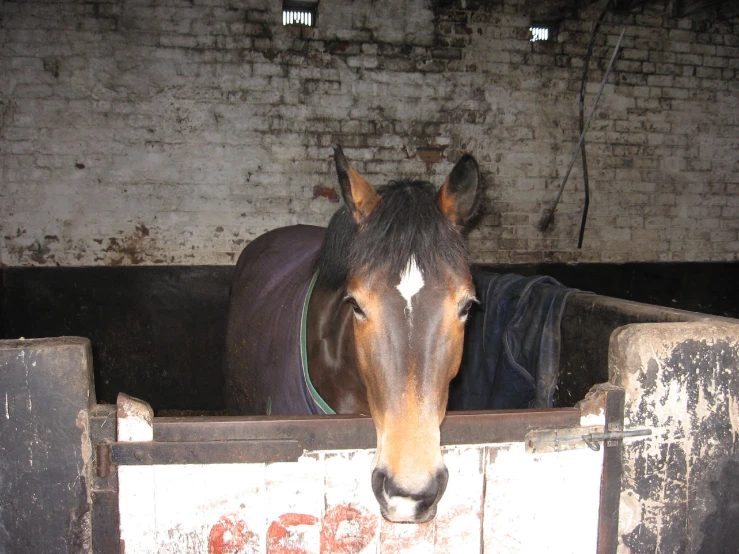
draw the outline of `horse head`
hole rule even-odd
[[[384,517],[390,521],[420,523],[432,519],[447,484],[448,471],[442,459],[440,445],[440,426],[445,415],[450,380],[456,375],[461,361],[466,317],[476,299],[462,232],[478,208],[481,197],[477,162],[468,154],[459,160],[438,192],[431,184],[420,181],[397,181],[376,189],[349,165],[340,147],[334,147],[338,178],[345,205],[333,218],[327,235],[345,255],[346,263],[338,278],[343,281],[345,303],[351,309],[356,365],[367,392],[367,401],[377,434],[377,448],[372,471],[372,487]]]

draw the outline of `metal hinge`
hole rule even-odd
[[[106,442],[101,442],[97,444],[96,455],[96,468],[97,476],[104,479],[110,475],[111,464],[110,455],[110,443]]]
[[[537,430],[529,431],[525,438],[526,452],[531,453],[557,452],[584,448],[588,447],[595,451],[600,451],[600,442],[605,442],[607,447],[618,446],[623,438],[647,436],[652,434],[652,429],[640,429],[603,432],[603,426],[594,426],[590,427],[582,427],[555,429]]]

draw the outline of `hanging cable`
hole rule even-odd
[[[580,139],[574,155],[552,207],[544,211],[538,226],[541,231],[545,231],[552,223],[555,211],[560,199],[571,170],[578,153],[581,149],[584,189],[584,200],[578,242],[578,249],[582,248],[583,239],[589,205],[590,194],[586,152],[585,150],[584,135],[592,117],[599,98],[620,45],[625,29],[622,32],[597,95],[588,121],[584,123],[584,102],[589,64],[598,32],[607,14],[611,10],[615,12],[623,8],[619,4],[619,0],[608,0],[593,29],[584,60],[584,66],[581,84],[579,102],[579,121]],[[634,3],[627,2],[628,10],[622,17],[622,21],[649,2],[649,0],[642,0]]]
[[[584,132],[584,106],[585,92],[590,60],[592,56],[593,49],[598,32],[603,21],[611,6],[611,2],[609,0],[603,10],[594,27],[584,60],[584,67],[581,82],[579,105],[579,130],[581,134]],[[588,213],[590,194],[585,143],[583,134],[583,141],[581,147],[581,153],[584,189],[584,201],[578,240],[578,249],[582,248],[585,227]]]
[[[587,165],[584,146],[584,132],[587,127],[584,122],[584,98],[590,59],[592,55],[594,43],[601,25],[611,6],[611,0],[608,0],[594,26],[584,60],[584,66],[581,83],[579,102],[579,124],[580,138],[574,154],[566,173],[553,205],[543,213],[538,226],[540,231],[546,231],[552,223],[554,217],[554,213],[558,205],[571,170],[580,148],[582,145],[582,153],[585,195],[578,247],[581,248],[582,240],[589,203],[589,182],[587,176]]]
[[[554,212],[561,198],[566,183],[584,140],[585,133],[594,115],[597,104],[605,86],[613,64],[617,55],[625,32],[625,27],[621,33],[594,101],[593,106],[586,122],[585,122],[574,153],[565,175],[556,199],[551,209],[546,210],[542,216],[538,227],[542,231],[546,230],[553,220]]]

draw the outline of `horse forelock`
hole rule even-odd
[[[459,272],[466,271],[469,266],[467,251],[460,235],[442,214],[435,201],[435,187],[428,182],[401,180],[376,189],[382,200],[361,225],[361,231],[346,207],[339,208],[330,221],[322,247],[316,262],[316,268],[319,272],[319,283],[328,288],[334,289],[343,286],[350,272],[362,271],[370,273],[385,268],[389,275],[400,276],[412,260],[423,276],[438,276],[444,267]]]

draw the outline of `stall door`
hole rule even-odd
[[[611,449],[618,456],[621,441],[613,438],[602,446],[598,439],[610,420],[610,430],[619,429],[624,392],[607,385],[573,409],[450,414],[442,427],[443,456],[451,477],[436,518],[427,524],[392,524],[382,519],[370,485],[370,470],[374,449],[374,429],[369,418],[337,416],[306,418],[153,418],[147,405],[122,395],[118,404],[118,441],[111,445],[111,458],[119,467],[120,538],[126,553],[405,553],[539,553],[549,551],[577,553],[614,552],[618,494],[618,474],[608,463]]]

